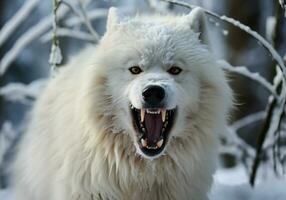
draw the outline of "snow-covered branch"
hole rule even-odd
[[[79,7],[81,12],[82,19],[87,28],[93,36],[96,43],[97,42],[98,42],[100,38],[99,34],[96,32],[92,26],[92,25],[84,7],[83,2],[80,0],[78,0]]]
[[[51,68],[53,72],[62,61],[62,55],[61,50],[59,45],[59,41],[57,35],[57,26],[58,28],[57,19],[57,11],[60,5],[59,1],[57,0],[53,0],[53,17],[52,34],[52,43],[50,55],[49,62],[51,64]]]
[[[46,80],[44,79],[40,79],[30,83],[32,84],[25,85],[21,83],[11,83],[1,88],[0,89],[0,96],[2,96],[7,100],[15,102],[16,101],[22,103],[28,103],[32,100],[36,99],[45,86],[46,84]]]
[[[86,14],[90,20],[95,20],[101,18],[106,17],[108,12],[108,9],[102,8],[96,8],[98,9],[94,9],[90,11],[87,11]],[[67,19],[64,23],[65,24],[70,27],[75,26],[82,23],[82,20],[80,18],[76,16],[77,17],[71,17]],[[123,7],[122,10],[124,10]]]
[[[240,119],[231,124],[230,128],[231,127],[234,131],[237,131],[242,128],[247,126],[248,125],[256,122],[263,119],[265,116],[265,111],[259,111],[261,112],[257,112],[252,114],[247,115],[247,116]]]
[[[5,24],[0,31],[0,48],[6,40],[11,36],[13,31],[18,28],[18,27],[30,14],[37,5],[38,5],[39,1],[40,0],[26,0],[24,4],[16,14],[7,22]]]
[[[227,62],[223,60],[219,60],[218,62],[222,69],[230,72],[242,75],[255,81],[265,88],[276,98],[278,98],[278,96],[274,88],[266,79],[261,76],[260,75],[260,74],[256,72],[256,73],[251,72],[244,66],[238,66],[234,67],[232,66]]]
[[[79,6],[79,12],[75,7],[75,6],[65,1],[61,0],[60,3],[66,5],[81,21],[87,28],[90,33],[93,37],[94,38],[94,42],[98,42],[100,38],[99,34],[94,30],[91,24],[89,17],[86,13],[83,3],[79,0],[77,1]]]
[[[280,2],[281,7],[284,11],[284,15],[286,18],[286,1],[284,0],[279,0],[279,4]]]
[[[38,38],[45,32],[49,29],[51,29],[53,16],[51,15],[50,15],[41,20],[40,22],[32,27],[27,31],[19,38],[16,41],[12,48],[7,52],[5,54],[0,62],[0,76],[1,76],[6,72],[8,68],[11,64],[17,57],[25,47]],[[62,18],[67,14],[68,10],[67,8],[60,8],[58,12],[58,19]]]
[[[92,35],[88,33],[83,31],[70,29],[66,28],[58,28],[57,31],[57,37],[68,37],[77,39],[85,41],[92,43],[94,42],[94,39]],[[52,41],[52,32],[49,32],[42,36],[40,40],[44,43],[49,42],[51,39]]]

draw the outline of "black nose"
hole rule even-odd
[[[163,100],[165,96],[165,92],[164,88],[163,88],[159,86],[156,86],[152,85],[154,86],[149,86],[144,89],[142,93],[143,98],[146,104],[147,102],[148,106],[154,107],[159,106],[162,101]]]

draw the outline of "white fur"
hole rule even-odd
[[[190,29],[194,20],[202,15],[178,16],[138,16],[132,19],[119,19],[116,13],[116,9],[112,9],[108,21],[107,31],[97,47],[89,47],[71,61],[68,66],[64,67],[56,78],[52,79],[35,107],[29,129],[22,139],[16,159],[13,166],[13,187],[16,200],[81,200],[104,199],[143,199],[166,200],[170,199],[203,200],[207,199],[207,193],[211,185],[217,157],[218,134],[224,131],[227,113],[232,101],[231,93],[223,73],[217,65],[216,61],[206,47],[200,43],[197,33]],[[151,81],[155,84],[163,85],[167,91],[169,109],[178,106],[178,116],[163,154],[155,158],[143,157],[136,145],[129,109],[130,102],[140,109],[140,89]],[[139,65],[145,70],[142,74],[134,76],[127,69],[133,65]],[[166,72],[171,65],[180,66],[183,70],[181,74],[173,76]]]

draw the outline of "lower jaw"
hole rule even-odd
[[[154,149],[150,149],[139,147],[139,151],[145,156],[149,158],[155,158],[163,154],[163,153],[165,149],[165,143],[164,146],[163,146],[160,148]]]

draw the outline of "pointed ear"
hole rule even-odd
[[[111,30],[117,23],[118,25],[119,18],[118,20],[118,15],[117,8],[113,7],[110,7],[109,11],[108,12],[106,27],[107,30]]]
[[[190,27],[195,33],[199,33],[200,35],[199,37],[202,42],[203,43],[209,45],[208,32],[207,34],[206,19],[205,14],[202,8],[198,7],[192,9],[190,13],[186,16],[187,18],[188,23]]]

